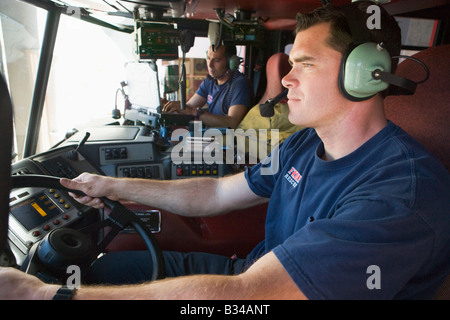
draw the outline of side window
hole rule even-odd
[[[124,65],[134,59],[133,49],[130,34],[114,31],[94,25],[66,15],[62,15],[60,21],[54,53],[41,126],[41,132],[37,152],[47,149],[63,139],[67,131],[73,128],[81,129],[93,121],[98,124],[112,122],[112,112],[115,106],[115,96],[121,82],[126,79]]]
[[[28,125],[29,115],[32,99],[39,57],[41,42],[38,31],[43,30],[43,25],[40,25],[39,15],[45,17],[46,11],[25,3],[12,0],[5,0],[0,2],[0,33],[1,55],[1,71],[9,87],[10,93],[14,107],[14,130],[13,161],[21,159],[26,130]]]

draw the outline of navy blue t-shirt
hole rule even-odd
[[[387,126],[358,149],[343,158],[333,161],[322,161],[323,144],[314,129],[305,129],[289,137],[279,148],[280,167],[277,173],[272,175],[260,175],[261,164],[246,169],[246,177],[251,190],[258,195],[270,198],[267,215],[265,240],[252,251],[247,258],[248,265],[262,255],[272,250],[303,293],[310,299],[430,299],[450,270],[450,179],[445,167],[399,127],[390,122]]]
[[[208,111],[213,114],[220,115],[227,115],[230,106],[237,105],[244,105],[248,107],[252,107],[252,101],[253,97],[252,88],[248,79],[241,73],[234,70],[232,76],[223,84],[219,86],[215,79],[208,77],[201,83],[196,93],[201,96],[207,99]]]

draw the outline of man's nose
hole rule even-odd
[[[295,86],[293,85],[299,81],[293,76],[292,68],[291,71],[286,75],[282,78],[282,84],[285,88],[289,88]]]

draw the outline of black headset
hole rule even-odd
[[[227,60],[227,67],[231,70],[236,70],[242,62],[242,58],[238,57],[236,47],[232,45],[226,45],[225,48],[225,52],[224,54]],[[217,50],[220,46],[215,46],[217,47],[213,47],[213,51]]]
[[[342,94],[348,99],[352,101],[363,101],[371,98],[380,92],[385,90],[391,85],[395,86],[394,94],[414,94],[417,84],[425,81],[429,77],[429,70],[423,63],[416,59],[406,56],[391,57],[388,51],[384,48],[383,43],[375,43],[371,41],[367,25],[367,17],[355,4],[347,5],[341,7],[343,11],[350,29],[352,38],[352,42],[347,49],[342,58],[338,79],[339,88]],[[419,63],[427,71],[427,78],[420,82],[416,82],[396,75],[391,73],[391,59],[400,57],[411,59]]]

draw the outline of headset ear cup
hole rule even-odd
[[[239,68],[239,66],[241,63],[241,58],[236,55],[234,55],[229,58],[228,59],[228,66],[230,70],[234,70]]]
[[[343,55],[339,73],[339,87],[343,95],[348,99],[352,101],[361,101],[369,99],[379,92],[388,88],[389,84],[372,76],[373,71],[378,70],[390,72],[391,66],[391,60],[388,52],[384,49],[379,49],[375,43],[367,42],[351,48]]]

